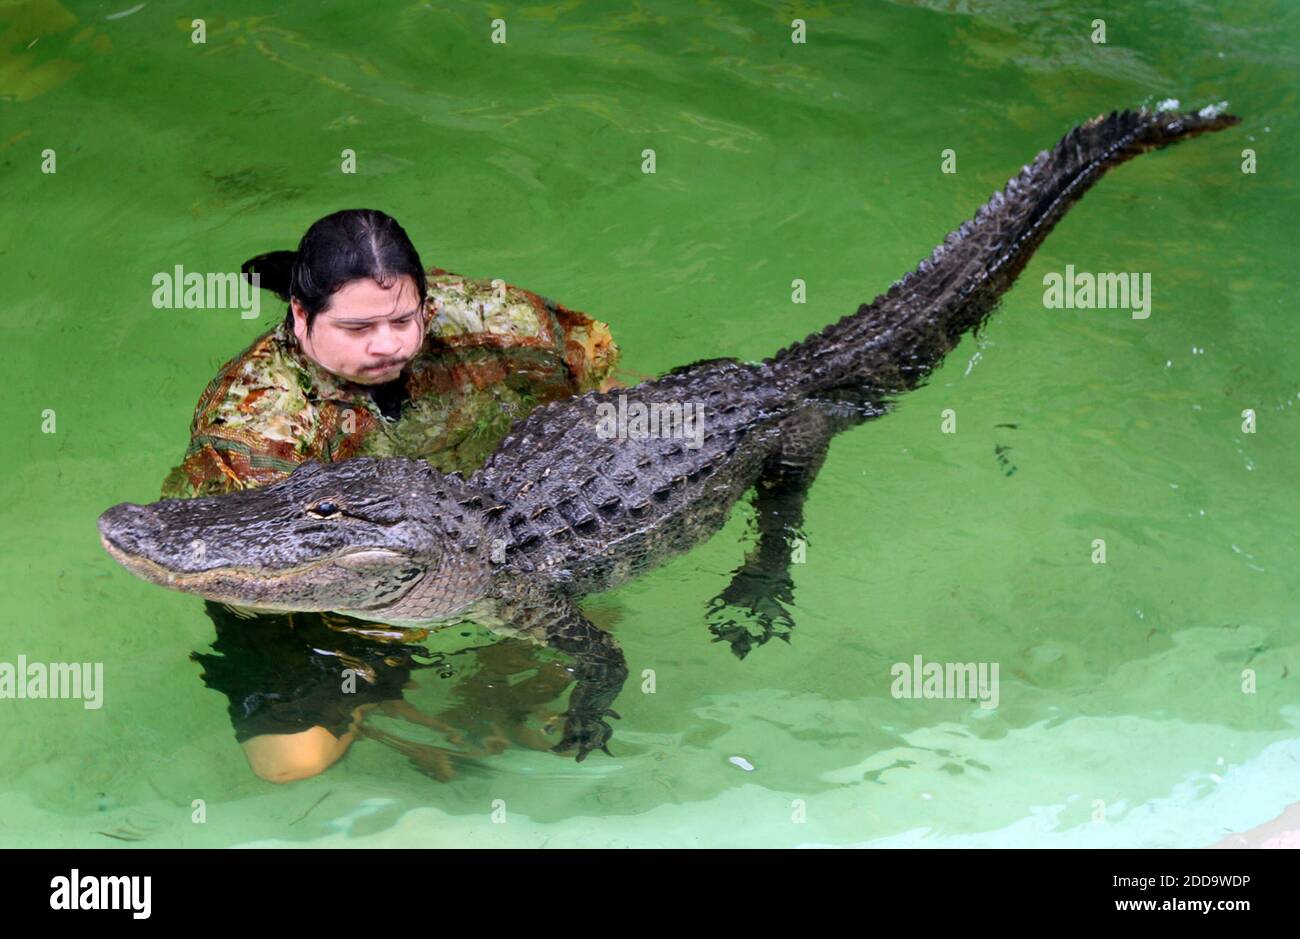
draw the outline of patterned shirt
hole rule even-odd
[[[435,267],[429,271],[424,347],[402,372],[407,397],[396,420],[387,419],[367,386],[352,383],[318,366],[301,352],[292,330],[283,321],[222,367],[200,398],[191,427],[191,441],[183,462],[171,471],[161,489],[164,498],[190,498],[257,487],[279,480],[308,459],[329,462],[360,455],[421,457],[441,471],[470,473],[479,467],[514,422],[538,404],[609,385],[619,354],[607,325],[529,291],[495,280],[471,279]]]

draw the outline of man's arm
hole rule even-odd
[[[196,450],[192,447],[182,462],[170,471],[162,484],[161,497],[167,499],[185,499],[229,493],[244,488],[233,467],[212,448],[206,447]]]
[[[163,498],[188,498],[221,494],[263,486],[282,479],[313,454],[320,428],[316,413],[297,384],[295,376],[286,370],[268,339],[263,339],[226,365],[210,383],[197,404],[191,424],[190,441],[183,461],[168,474],[162,489]]]
[[[594,389],[601,391],[620,386],[613,376],[621,353],[607,324],[590,318],[584,313],[570,309],[550,299],[542,298],[557,320],[563,337],[565,363],[573,377],[579,393]]]
[[[532,291],[508,284],[502,279],[469,278],[438,268],[429,270],[429,334],[452,347],[539,347],[549,350],[564,364],[571,394],[615,386],[613,375],[620,354],[608,325]]]
[[[296,454],[284,453],[291,448],[276,447],[269,441],[247,441],[245,433],[235,437],[226,437],[208,427],[205,432],[194,437],[182,462],[171,470],[163,483],[162,498],[191,498],[223,494],[266,485],[287,477],[301,461]]]

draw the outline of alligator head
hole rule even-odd
[[[124,503],[107,510],[99,519],[102,544],[127,570],[152,583],[226,603],[266,610],[333,611],[382,622],[427,622],[451,616],[479,597],[491,572],[482,538],[482,516],[462,503],[473,498],[458,476],[443,477],[421,460],[359,458],[331,464],[307,463],[279,483],[226,495],[186,500],[165,500],[146,505]]]

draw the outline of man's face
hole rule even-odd
[[[420,350],[424,339],[424,312],[413,277],[403,276],[387,289],[369,278],[350,282],[334,293],[329,309],[316,316],[308,333],[306,314],[296,298],[292,300],[295,333],[302,349],[313,361],[330,372],[356,383],[377,384],[395,379]]]

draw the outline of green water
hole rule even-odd
[[[1300,9],[1290,3],[1233,4],[905,3],[222,4],[196,46],[186,5],[94,3],[0,3],[0,177],[5,469],[0,514],[0,661],[103,662],[103,707],[72,700],[0,700],[0,845],[1046,845],[1199,846],[1273,818],[1300,797],[1300,638],[1296,586],[1300,364],[1294,298]],[[1169,98],[1192,107],[1227,99],[1241,126],[1132,162],[1102,181],[1051,235],[979,340],[967,337],[932,380],[886,418],[838,437],[807,505],[807,562],[795,568],[797,630],[738,661],[705,630],[704,608],[747,548],[748,505],[713,542],[588,606],[618,637],[631,668],[611,749],[580,764],[518,743],[435,780],[393,742],[452,748],[445,733],[385,715],[323,776],[278,787],[252,775],[218,694],[187,657],[214,639],[199,600],[134,580],[101,550],[93,520],[111,503],[150,500],[184,450],[191,409],[215,368],[273,323],[278,304],[247,321],[235,311],[154,309],[151,277],[170,270],[229,271],[257,252],[292,247],[312,220],[343,207],[380,207],[401,220],[427,264],[519,284],[610,322],[633,376],[720,354],[758,359],[849,311],[897,278],[1037,152],[1094,113]],[[1070,263],[1081,271],[1150,272],[1153,312],[1044,309],[1041,277]],[[999,705],[891,697],[890,666],[923,660],[1000,664]],[[507,721],[510,690],[466,692],[484,653],[463,654],[451,679],[420,671],[404,697],[418,712]],[[508,43],[489,41],[494,16],[506,19]],[[807,44],[788,41],[795,16],[808,24]],[[1107,44],[1090,41],[1093,18],[1106,19]],[[790,303],[794,278],[807,282],[807,304]],[[340,173],[342,150],[356,151],[357,173]],[[1257,173],[1241,172],[1243,148],[1257,151]],[[940,173],[941,151],[952,148],[958,172]],[[941,433],[943,410],[956,412],[957,434]],[[44,149],[55,150],[57,173],[40,172]],[[1093,564],[1093,539],[1106,540],[1106,564]],[[556,700],[522,722],[537,731]],[[644,149],[656,151],[656,173],[641,173]]]

